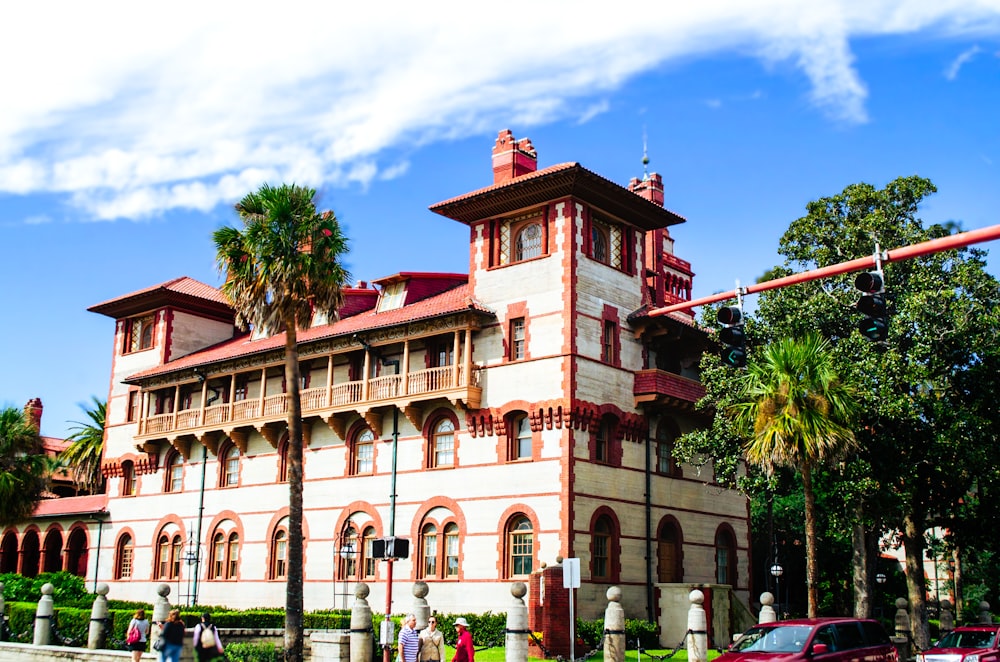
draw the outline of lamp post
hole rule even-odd
[[[882,603],[880,598],[881,588],[887,581],[887,576],[884,572],[880,571],[875,574],[876,588],[877,616],[881,618],[883,615],[883,610]]]
[[[775,581],[776,598],[777,606],[780,606],[781,602],[780,597],[780,578],[783,574],[784,570],[783,566],[778,561],[776,556],[775,560],[769,568],[770,573]],[[781,613],[780,609],[776,609],[776,613],[779,620],[781,619]]]
[[[348,587],[350,579],[350,569],[352,565],[352,561],[356,552],[353,542],[349,541],[340,546],[339,555],[342,560],[344,569],[343,573],[344,585],[344,589],[342,594],[343,602],[343,609],[347,608]]]

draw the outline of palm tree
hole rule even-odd
[[[285,380],[288,392],[288,436],[289,532],[286,603],[285,659],[300,662],[303,654],[302,431],[299,365],[297,347],[297,334],[300,329],[308,329],[315,313],[333,321],[343,300],[342,289],[350,278],[340,261],[347,251],[347,242],[332,211],[318,213],[315,204],[316,190],[293,185],[265,186],[245,196],[235,207],[245,228],[222,227],[214,233],[219,269],[225,276],[223,290],[236,310],[238,323],[266,334],[285,332]]]
[[[48,485],[50,474],[56,465],[43,451],[41,438],[38,430],[22,409],[11,407],[0,408],[0,527],[11,525],[30,518]]]
[[[799,339],[782,339],[766,347],[758,358],[749,362],[747,372],[739,378],[736,403],[731,408],[737,423],[750,439],[744,450],[747,461],[771,474],[776,466],[792,468],[800,474],[804,492],[808,605],[808,617],[816,617],[818,601],[818,571],[816,555],[816,507],[812,479],[814,470],[822,464],[838,459],[854,448],[855,442],[851,426],[857,407],[853,388],[842,382],[836,371],[829,343],[814,333]]]
[[[91,493],[99,492],[103,483],[101,468],[107,402],[92,396],[93,407],[89,409],[83,404],[79,404],[89,419],[88,423],[74,422],[75,426],[67,441],[73,442],[60,454],[59,459],[63,466],[71,467],[77,489],[84,489]]]

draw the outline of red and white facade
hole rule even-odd
[[[303,379],[305,608],[342,607],[357,580],[370,584],[374,609],[384,605],[386,564],[371,558],[372,540],[393,534],[411,540],[410,556],[394,564],[393,612],[410,608],[412,581],[427,580],[431,607],[446,612],[504,610],[512,582],[564,556],[582,560],[577,614],[588,619],[603,613],[608,585],[621,586],[628,617],[665,619],[697,584],[746,604],[750,593],[748,504],[742,495],[714,484],[709,469],[677,465],[669,455],[673,438],[701,424],[693,405],[703,394],[696,366],[709,341],[688,314],[649,318],[643,311],[691,298],[691,265],[675,255],[668,227],[685,220],[664,208],[662,180],[655,175],[620,186],[573,162],[537,170],[534,146],[504,131],[493,148],[493,184],[430,208],[469,227],[469,274],[399,273],[348,289],[338,322],[317,324],[299,335]],[[284,604],[287,497],[284,470],[286,400],[283,371],[283,337],[258,338],[236,331],[232,312],[220,291],[185,277],[91,307],[116,320],[104,466],[109,493],[99,566],[91,553],[90,576],[110,583],[113,597],[148,599],[156,582],[175,583],[172,601],[184,602],[197,586],[197,602],[242,607]],[[200,563],[187,565],[184,554],[198,549]],[[395,435],[395,499],[391,500]]]

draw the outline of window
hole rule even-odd
[[[526,355],[525,350],[526,341],[525,324],[525,319],[523,317],[510,320],[510,360],[519,360],[524,359]]]
[[[378,559],[374,557],[374,544],[376,535],[374,527],[366,527],[364,531],[363,542],[364,542],[363,561],[363,577],[366,579],[371,579],[375,577]]]
[[[733,534],[728,529],[720,529],[717,533],[715,538],[716,554],[716,580],[718,584],[723,584],[734,586],[736,581],[735,555],[735,542]]]
[[[135,496],[137,489],[136,479],[134,469],[134,464],[130,461],[123,461],[121,467],[122,471],[121,486],[122,484],[121,495],[124,496]]]
[[[508,577],[528,576],[532,572],[533,550],[533,530],[531,522],[526,516],[521,515],[512,519],[507,530],[508,568]]]
[[[429,363],[428,367],[432,368],[437,367],[443,367],[452,365],[453,361],[453,343],[443,340],[430,344],[429,351]]]
[[[590,258],[617,269],[623,269],[625,262],[623,258],[624,251],[623,230],[620,225],[608,223],[592,219],[590,237]]]
[[[287,556],[288,532],[283,528],[279,528],[275,530],[272,538],[271,553],[271,579],[283,579],[287,577]]]
[[[406,281],[399,281],[397,282],[388,284],[384,286],[378,303],[377,312],[381,312],[400,308],[403,304]]]
[[[141,399],[141,392],[136,390],[134,391],[130,391],[128,395],[128,402],[126,418],[126,422],[136,422],[139,418],[139,414]]]
[[[248,378],[244,376],[235,377],[234,401],[242,401],[247,399],[248,395]]]
[[[676,424],[672,420],[667,419],[660,421],[656,431],[656,471],[662,475],[680,476],[681,472],[673,455],[674,443],[679,434]]]
[[[454,466],[455,430],[454,423],[448,418],[442,418],[434,428],[432,446],[433,444],[432,466],[437,468]]]
[[[130,535],[126,533],[122,535],[118,542],[116,550],[115,569],[115,579],[131,579],[133,570],[133,564],[134,546],[133,541]]]
[[[156,577],[159,579],[176,579],[180,573],[180,565],[182,549],[182,537],[178,534],[171,536],[165,533],[159,537],[157,546]]]
[[[621,461],[621,450],[617,419],[612,415],[604,415],[596,429],[591,432],[591,462],[619,466]]]
[[[596,580],[611,580],[611,552],[613,525],[608,516],[602,515],[595,524],[592,534],[592,565],[591,570],[592,578]]]
[[[592,225],[592,258],[603,263],[608,264],[609,242],[607,227],[602,224],[594,222]]]
[[[341,569],[341,574],[340,578],[345,580],[355,578],[357,575],[358,561],[360,549],[357,530],[353,526],[347,528],[344,533],[343,542],[340,549]]]
[[[444,529],[445,576],[448,578],[457,578],[459,567],[459,532],[458,525],[452,522],[446,525]]]
[[[421,533],[422,545],[422,578],[437,578],[438,543],[437,528],[432,524],[426,524]]]
[[[616,363],[616,339],[618,332],[617,324],[613,321],[609,320],[605,320],[603,325],[602,342],[602,353],[601,358],[603,362],[611,364]]]
[[[222,454],[222,469],[220,477],[220,487],[233,487],[238,486],[239,482],[240,466],[240,453],[239,448],[234,445],[228,444]]]
[[[510,446],[509,458],[513,460],[528,459],[532,459],[532,431],[530,425],[530,420],[528,416],[522,413],[514,416],[511,423],[511,427],[509,432]]]
[[[166,464],[165,492],[179,492],[183,491],[184,457],[175,451],[169,454]]]
[[[209,579],[224,580],[237,579],[239,555],[239,535],[235,530],[227,533],[220,530],[216,532],[213,538],[209,568],[210,572]]]
[[[367,428],[358,433],[352,448],[353,455],[352,464],[352,475],[360,475],[373,473],[374,461],[374,435],[372,431]]]
[[[542,228],[540,223],[533,222],[522,226],[517,231],[514,253],[515,253],[515,261],[521,261],[533,258],[538,257],[542,254]]]
[[[607,419],[603,419],[593,437],[594,448],[593,449],[593,458],[597,463],[609,463],[609,447],[610,427]]]
[[[155,314],[131,319],[126,322],[126,340],[124,353],[128,353],[135,352],[151,348],[154,343],[155,319]]]
[[[173,413],[174,409],[174,392],[172,388],[168,391],[161,391],[156,394],[154,405],[154,409],[155,415]]]
[[[289,445],[286,433],[281,442],[279,442],[278,453],[278,482],[288,482],[288,461]]]

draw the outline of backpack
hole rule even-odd
[[[129,628],[126,635],[126,644],[132,644],[137,642],[140,640],[141,636],[137,625],[133,623]]]
[[[203,627],[199,640],[201,647],[207,649],[216,647],[216,641],[213,632],[214,626]]]

